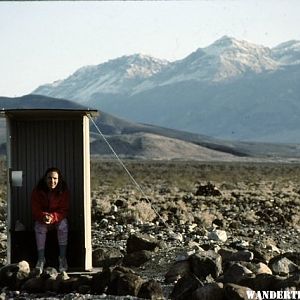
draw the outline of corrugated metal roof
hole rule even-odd
[[[8,113],[12,113],[15,114],[20,112],[33,114],[38,113],[38,114],[43,113],[45,114],[46,112],[65,113],[69,114],[70,112],[74,112],[86,114],[96,115],[98,111],[96,109],[84,106],[79,104],[75,102],[64,99],[60,99],[54,98],[38,95],[31,94],[20,97],[12,98],[4,97],[0,97],[0,111],[2,116]]]

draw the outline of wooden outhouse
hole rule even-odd
[[[62,108],[12,108],[1,110],[6,117],[7,131],[7,155],[8,177],[8,263],[13,263],[24,259],[34,266],[36,259],[36,248],[31,209],[31,192],[38,181],[49,167],[57,167],[61,170],[70,190],[71,197],[70,212],[68,217],[69,229],[67,257],[70,270],[83,271],[92,269],[91,218],[90,187],[90,163],[89,140],[89,116],[95,115],[98,111],[86,109],[79,105],[70,106]],[[56,234],[50,232],[47,237],[46,246],[46,259],[48,264],[53,266],[57,265],[58,249]]]

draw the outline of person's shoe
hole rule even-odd
[[[35,267],[39,272],[39,274],[42,274],[43,272],[44,267],[45,263],[45,258],[41,258],[43,259],[38,259],[38,260]]]
[[[67,271],[68,267],[67,261],[65,257],[59,257],[59,271],[60,273],[65,272]]]

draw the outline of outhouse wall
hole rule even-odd
[[[10,185],[8,211],[9,234],[8,239],[8,255],[10,262],[16,262],[22,259],[26,259],[34,262],[36,255],[31,208],[31,192],[38,181],[49,167],[59,167],[69,187],[71,196],[70,202],[69,227],[68,260],[70,268],[77,269],[88,269],[92,268],[91,251],[90,191],[89,130],[89,120],[84,112],[72,111],[53,111],[22,111],[8,112],[8,166],[10,171],[22,171],[23,181],[21,188]],[[58,247],[54,248],[52,246],[56,236],[50,234],[47,240],[47,246],[49,263],[53,260],[52,264],[56,264]]]

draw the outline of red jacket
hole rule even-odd
[[[56,191],[52,192],[50,191],[47,193],[41,190],[34,189],[32,193],[31,199],[32,205],[32,211],[33,219],[39,221],[43,223],[43,217],[48,213],[52,214],[52,219],[51,224],[56,224],[58,223],[67,216],[69,208],[69,201],[70,195],[68,190],[61,193],[57,193]]]

